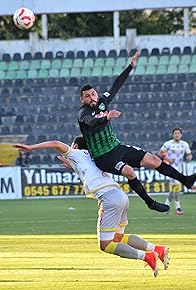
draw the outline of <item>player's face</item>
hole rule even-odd
[[[176,141],[180,141],[182,137],[182,132],[181,134],[180,130],[175,130],[172,136],[174,137],[172,138]]]
[[[90,106],[91,107],[96,107],[96,106],[98,103],[99,98],[98,94],[96,90],[92,88],[92,89],[85,91],[83,91],[81,96],[80,99],[83,104],[86,104]]]

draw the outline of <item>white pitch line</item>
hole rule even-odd
[[[59,219],[57,220],[41,220],[23,221],[1,221],[0,224],[24,224],[45,223],[60,223],[68,222],[68,223],[72,222],[89,221],[97,221],[97,219],[75,219],[67,220],[63,219]],[[150,218],[148,217],[131,217],[127,219],[130,220],[146,220]],[[154,219],[160,220],[164,218],[164,216],[160,217],[156,217],[158,216],[154,217],[150,217]],[[191,217],[184,217],[184,219],[195,219],[195,217],[193,216]],[[170,217],[170,221],[172,219],[177,219],[180,217]]]

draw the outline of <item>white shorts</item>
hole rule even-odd
[[[98,237],[99,235],[100,240],[106,240],[113,239],[115,232],[117,232],[120,228],[121,227],[125,227],[128,223],[128,216],[129,200],[127,195],[122,190],[118,188],[115,188],[105,193],[98,199],[99,213],[97,227]]]

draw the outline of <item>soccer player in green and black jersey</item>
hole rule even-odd
[[[164,212],[169,210],[168,206],[155,201],[149,197],[141,183],[137,178],[133,168],[134,167],[140,168],[140,166],[154,168],[162,174],[174,178],[184,184],[187,188],[191,188],[196,179],[196,174],[189,176],[184,176],[171,166],[165,163],[157,156],[145,151],[140,148],[133,146],[122,145],[120,141],[116,137],[110,122],[112,119],[120,116],[121,112],[114,110],[109,111],[108,106],[129,75],[129,74],[136,64],[140,54],[141,53],[137,52],[132,58],[130,64],[114,82],[111,89],[100,97],[95,89],[90,85],[86,85],[81,88],[80,100],[83,104],[79,111],[79,115],[78,119],[81,132],[82,133],[90,153],[96,164],[101,170],[115,174],[126,176],[130,186],[145,202],[149,208],[160,212]]]

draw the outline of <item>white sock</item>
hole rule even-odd
[[[149,242],[147,242],[146,251],[154,251],[155,245]]]
[[[175,205],[176,211],[179,207],[180,209],[180,202],[179,201],[175,201]]]
[[[138,254],[138,259],[143,260],[144,260],[145,256],[145,252],[140,250],[137,250]]]
[[[167,198],[165,202],[165,204],[170,206],[170,202],[168,198]]]

